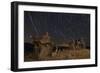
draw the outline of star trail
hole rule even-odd
[[[36,35],[41,36],[43,33],[48,32],[51,37],[56,40],[64,40],[64,39],[68,40],[72,39],[76,40],[82,38],[84,38],[86,43],[89,45],[90,45],[90,15],[88,14],[83,14],[67,13],[61,13],[45,12],[40,12],[28,11],[24,11],[24,42],[32,43],[31,42],[32,39],[28,37],[31,35]]]

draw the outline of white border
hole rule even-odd
[[[18,17],[19,15],[18,19],[19,23],[18,21],[18,46],[19,44],[18,49],[18,68],[30,68],[43,67],[58,66],[63,66],[67,65],[65,66],[78,65],[91,64],[95,64],[95,11],[94,9],[90,9],[74,8],[69,8],[65,7],[67,8],[60,7],[56,7],[40,6],[33,6],[35,5],[31,6],[23,5],[19,5],[18,8]],[[90,14],[91,20],[90,18],[91,30],[91,38],[92,42],[90,42],[91,48],[90,52],[91,52],[90,54],[91,58],[89,59],[71,60],[67,60],[55,61],[47,61],[31,62],[24,62],[24,11],[36,11],[51,12],[57,12],[72,13],[79,13]]]

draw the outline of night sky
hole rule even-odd
[[[29,43],[33,40],[29,37],[32,35],[35,35],[40,36],[46,32],[48,32],[51,37],[56,40],[56,42],[59,40],[65,40],[63,39],[70,40],[72,39],[77,40],[81,38],[84,38],[85,41],[88,45],[89,47],[90,39],[90,15],[88,14],[83,14],[67,13],[61,13],[45,12],[38,12],[24,11],[24,42],[28,42]]]

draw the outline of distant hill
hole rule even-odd
[[[24,43],[24,53],[25,53],[33,52],[33,48],[35,46],[30,43]]]

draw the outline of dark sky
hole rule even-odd
[[[67,40],[74,39],[78,40],[76,39],[84,38],[85,42],[89,45],[90,39],[90,15],[88,14],[76,14],[72,13],[74,14],[70,13],[59,13],[43,12],[34,12],[24,11],[24,42],[31,42],[31,38],[30,37],[29,39],[30,35],[34,34],[35,35],[42,36],[40,35],[46,32],[49,32],[49,35],[56,40],[62,40],[66,39]]]

